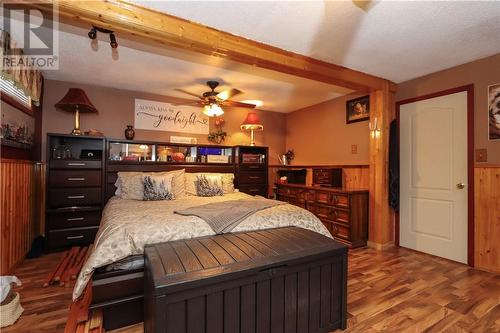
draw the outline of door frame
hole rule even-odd
[[[399,134],[400,128],[400,109],[401,105],[443,96],[461,92],[467,92],[467,182],[468,186],[467,191],[468,196],[467,201],[467,261],[468,265],[474,267],[475,230],[474,211],[474,84],[467,85],[445,90],[408,99],[403,100],[396,102],[396,118],[398,131],[398,146],[400,146],[400,138]],[[400,221],[399,212],[395,212],[395,246],[400,247]]]

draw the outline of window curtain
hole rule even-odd
[[[31,98],[31,100],[35,105],[39,105],[42,85],[42,74],[38,69],[28,66],[17,66],[13,67],[5,66],[2,61],[2,68],[0,74],[3,80],[4,79],[12,81],[16,86],[18,88]],[[23,54],[21,49],[16,48],[16,42],[11,39],[10,35],[7,31],[1,30],[0,40],[2,47],[1,49],[2,53],[2,60],[4,55],[11,57],[15,57],[20,58]]]

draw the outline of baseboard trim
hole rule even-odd
[[[384,251],[394,247],[395,246],[393,241],[388,242],[384,244],[376,243],[371,241],[367,241],[367,247],[375,249],[379,251]]]

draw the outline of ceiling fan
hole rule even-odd
[[[215,89],[219,86],[219,82],[215,81],[207,81],[206,83],[211,90],[211,91],[204,92],[201,96],[191,92],[181,89],[175,89],[175,90],[198,98],[199,100],[188,103],[181,103],[187,105],[198,105],[203,107],[203,113],[209,116],[221,116],[224,112],[221,107],[224,106],[235,107],[254,108],[257,106],[253,104],[239,102],[230,100],[229,99],[237,95],[242,93],[242,91],[233,88],[225,90],[220,92],[216,92]]]

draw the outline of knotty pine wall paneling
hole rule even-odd
[[[30,249],[32,241],[36,235],[40,234],[40,224],[43,214],[40,214],[43,196],[41,194],[43,189],[40,189],[40,184],[43,183],[43,176],[44,168],[38,163],[30,161],[20,160],[2,159],[0,163],[0,192],[1,198],[0,221],[0,241],[1,239],[0,252],[1,261],[0,270],[0,275],[8,274],[19,262],[23,260],[26,254]]]
[[[475,169],[475,257],[475,266],[478,268],[500,273],[500,165],[492,165],[488,166],[476,166]]]

